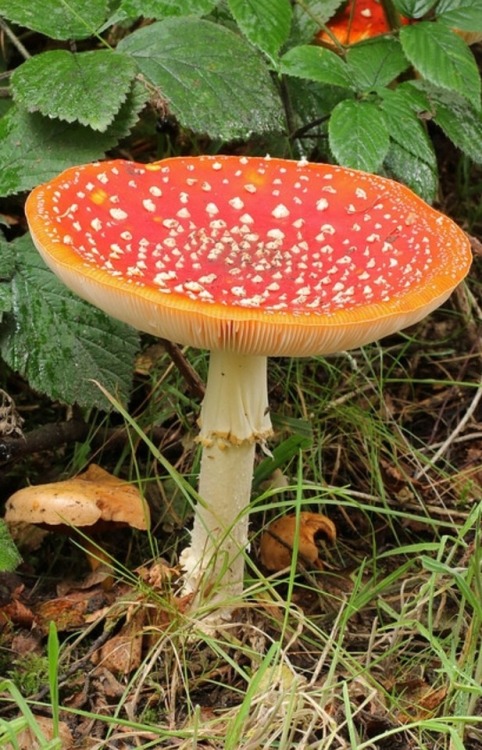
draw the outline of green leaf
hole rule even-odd
[[[437,0],[394,0],[394,5],[401,14],[410,18],[422,18],[435,4]]]
[[[0,322],[2,319],[2,314],[11,310],[13,302],[11,287],[11,280],[15,271],[15,254],[11,244],[0,238]]]
[[[139,29],[119,43],[118,50],[133,57],[145,77],[159,89],[159,94],[167,100],[171,111],[179,120],[181,125],[198,133],[225,140],[248,137],[252,134],[281,130],[283,119],[281,103],[264,62],[247,41],[225,28],[205,20],[186,18],[170,18]]]
[[[72,122],[77,121],[94,129],[104,132],[111,123],[129,93],[136,72],[135,65],[128,57],[105,50],[71,53],[65,50],[55,50],[34,56],[18,67],[11,77],[12,92],[15,100],[31,112],[37,111],[46,116]]]
[[[82,39],[92,36],[107,16],[108,0],[35,0],[31,3],[27,0],[0,0],[0,14],[9,20],[52,38],[61,40],[70,39]]]
[[[19,565],[22,559],[11,537],[7,527],[3,519],[0,519],[0,572],[11,572]]]
[[[134,356],[138,348],[138,334],[131,328],[114,320],[74,295],[46,267],[27,234],[14,243],[17,256],[17,271],[12,282],[14,304],[11,313],[5,315],[0,330],[0,350],[8,365],[27,379],[32,388],[52,398],[89,408],[96,406],[103,409],[109,408],[108,402],[91,380],[97,380],[109,391],[125,402],[130,392]]]
[[[436,198],[438,187],[438,180],[437,167],[435,162],[435,168],[431,167],[427,162],[417,157],[411,150],[395,140],[391,140],[390,147],[384,162],[384,167],[387,174],[404,183],[426,201],[431,204]]]
[[[389,136],[383,112],[373,103],[347,99],[341,102],[334,108],[329,123],[329,141],[330,147],[338,163],[342,165],[370,172],[378,172],[389,149]]]
[[[474,109],[460,96],[433,87],[425,86],[425,92],[428,96],[433,114],[433,120],[444,132],[451,141],[477,164],[482,164],[482,114]]]
[[[482,31],[482,4],[481,0],[440,0],[435,10],[438,19],[451,27],[466,31]]]
[[[0,195],[7,195],[30,189],[36,185],[49,179],[73,164],[87,162],[103,157],[106,151],[114,147],[120,139],[126,136],[137,120],[139,111],[144,106],[147,96],[145,89],[136,83],[115,120],[105,133],[94,133],[90,128],[77,124],[68,124],[59,120],[50,120],[39,114],[31,114],[22,109],[14,107],[0,122]]]
[[[437,167],[436,158],[432,143],[424,126],[413,109],[409,92],[399,86],[396,90],[386,89],[381,92],[382,97],[381,106],[391,138],[410,153],[418,160],[423,162],[436,174]]]
[[[372,40],[360,43],[352,47],[347,51],[346,58],[352,80],[358,91],[364,92],[388,85],[399,75],[409,67],[409,63],[403,52],[399,41],[395,39],[386,37],[378,37]]]
[[[127,17],[134,18],[140,16],[147,18],[160,19],[171,16],[201,16],[206,15],[212,11],[217,4],[217,0],[122,0],[118,10]]]
[[[228,6],[236,22],[243,33],[251,43],[263,51],[271,60],[275,60],[281,47],[286,41],[290,32],[292,13],[290,0],[228,0]]]
[[[336,53],[325,48],[307,45],[303,45],[292,48],[280,59],[280,72],[292,76],[327,84],[350,88],[352,84],[348,67]]]
[[[420,74],[427,80],[436,85],[456,92],[467,98],[476,108],[480,108],[481,81],[476,62],[469,48],[455,33],[440,22],[421,22],[421,23],[405,27],[400,30],[400,38],[403,49],[407,57]]]

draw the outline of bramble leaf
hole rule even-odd
[[[292,9],[289,0],[228,0],[229,8],[240,29],[250,42],[264,52],[270,59],[275,60],[281,47],[286,41],[289,35],[292,16]]]
[[[145,18],[160,19],[172,16],[202,16],[210,13],[217,4],[217,0],[122,0],[118,10],[126,16],[134,18],[140,16]]]
[[[381,166],[389,148],[389,136],[383,112],[373,103],[347,99],[337,104],[329,121],[329,141],[330,147],[338,163],[342,165],[371,172],[377,172]]]
[[[184,127],[225,140],[248,137],[252,134],[281,130],[283,119],[281,102],[263,60],[247,41],[225,27],[198,18],[187,17],[183,18],[168,18],[137,30],[120,42],[117,49],[133,58],[144,76],[159,89],[159,95],[167,100],[171,111]]]
[[[38,111],[46,116],[72,122],[77,121],[103,133],[111,123],[129,93],[136,72],[135,65],[128,57],[105,50],[71,53],[65,50],[54,50],[37,55],[27,60],[14,71],[11,81],[13,95],[16,101],[21,104],[30,112]]]
[[[7,527],[3,519],[0,519],[0,572],[11,572],[19,565],[22,559],[11,537]]]
[[[471,32],[474,31],[482,31],[482,7],[481,0],[440,0],[435,9],[438,20],[453,28]]]
[[[15,271],[15,255],[13,251],[11,243],[7,243],[4,239],[0,238],[0,321],[1,323],[3,313],[8,312],[12,307],[12,301],[11,280]]]
[[[404,53],[423,78],[436,85],[449,90],[454,91],[468,99],[476,109],[480,109],[481,80],[475,60],[469,48],[457,34],[440,22],[423,22],[400,29],[400,39]]]
[[[384,113],[390,137],[411,153],[419,160],[425,162],[432,170],[436,171],[436,158],[432,143],[424,126],[413,109],[410,94],[406,95],[405,90],[399,86],[396,90],[386,89],[382,92],[381,106]]]
[[[431,204],[436,198],[438,187],[438,176],[436,163],[434,169],[426,162],[420,159],[402,144],[392,139],[391,139],[388,153],[384,161],[384,168],[387,174],[404,183],[426,201]]]
[[[424,90],[427,95],[431,105],[433,116],[433,120],[444,132],[451,141],[477,164],[482,164],[482,115],[480,111],[476,111],[466,100],[457,94],[425,85]]]
[[[290,49],[280,60],[280,72],[292,76],[306,79],[321,83],[339,86],[352,89],[352,83],[349,70],[347,66],[336,53],[327,49],[310,45],[301,45]]]
[[[37,113],[31,114],[20,108],[14,107],[0,121],[0,195],[7,195],[30,189],[36,185],[49,179],[73,164],[83,163],[100,158],[122,138],[126,136],[137,120],[139,112],[145,104],[147,96],[144,88],[136,83],[114,121],[104,133],[96,133],[86,126],[48,119]]]
[[[93,35],[105,19],[108,11],[108,0],[70,0],[66,2],[59,2],[59,0],[44,0],[33,2],[25,0],[0,0],[0,15],[15,23],[52,38],[61,40],[74,39],[83,39]]]
[[[417,19],[423,17],[435,4],[437,0],[393,0],[396,7],[401,14],[410,18],[415,18]]]
[[[357,90],[363,92],[388,85],[399,75],[409,67],[409,63],[403,52],[399,41],[395,39],[381,36],[369,41],[360,43],[348,49],[346,56],[347,64],[351,78]]]
[[[139,345],[138,334],[131,328],[111,318],[71,293],[46,266],[31,241],[30,236],[26,235],[13,243],[17,256],[17,269],[12,281],[13,303],[11,312],[5,314],[1,324],[0,351],[8,365],[27,379],[33,388],[55,399],[89,408],[96,406],[103,409],[111,407],[92,380],[98,381],[109,391],[125,402],[130,391],[134,357]]]

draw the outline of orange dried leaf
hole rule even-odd
[[[271,523],[261,537],[260,544],[260,555],[262,563],[268,570],[278,571],[290,566],[295,545],[295,537],[297,530],[297,516],[289,515],[277,519]],[[332,520],[320,514],[307,512],[302,512],[299,517],[298,536],[298,559],[307,566],[323,569],[323,564],[319,557],[319,551],[315,538],[323,536],[333,543],[336,538],[336,530]]]

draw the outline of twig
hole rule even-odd
[[[203,382],[195,370],[189,362],[180,348],[175,344],[165,339],[160,339],[162,345],[171,358],[185,380],[188,388],[192,395],[200,399],[204,399],[205,387]]]
[[[30,54],[18,38],[6,23],[3,19],[0,19],[0,28],[2,29],[19,52],[25,59],[28,59],[32,56]]]
[[[446,452],[460,433],[464,430],[466,426],[472,417],[482,397],[482,379],[480,382],[475,395],[465,414],[455,428],[435,453],[428,465],[425,466],[414,475],[414,478],[418,480],[427,474],[430,469]]]
[[[79,419],[74,419],[66,422],[50,423],[25,434],[22,438],[6,437],[0,439],[0,465],[8,462],[17,460],[24,456],[34,453],[52,450],[67,444],[84,441],[92,434],[92,443],[99,445],[112,447],[120,443],[123,445],[127,441],[128,432],[126,428],[107,428],[98,430],[94,433],[90,425]],[[162,427],[156,427],[148,432],[156,443],[160,443],[166,436],[166,429]]]

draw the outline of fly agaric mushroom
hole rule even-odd
[[[320,31],[316,36],[316,42],[329,47],[334,47],[337,43],[345,46],[355,44],[391,32],[392,28],[381,0],[348,0],[325,25],[326,30]],[[482,31],[464,31],[457,29],[453,29],[469,46],[482,40]],[[398,15],[398,21],[402,26],[417,22],[415,20]]]
[[[334,45],[334,40],[343,45],[350,45],[388,33],[392,30],[385,13],[383,5],[379,0],[349,0],[326,24],[327,31],[320,31],[315,40],[330,47]],[[406,25],[410,23],[409,19],[402,16],[399,23]]]
[[[199,484],[200,503],[196,509],[190,547],[182,553],[186,591],[209,592],[219,601],[242,590],[251,485],[256,442],[264,442],[271,434],[267,395],[267,356],[315,356],[357,347],[416,323],[445,301],[470,268],[471,254],[467,236],[450,219],[434,210],[404,186],[387,179],[336,166],[266,158],[227,156],[177,157],[146,165],[115,161],[73,167],[30,193],[25,210],[34,242],[48,265],[72,290],[104,311],[146,332],[184,344],[212,350],[207,385],[201,412],[199,439],[203,448]]]

